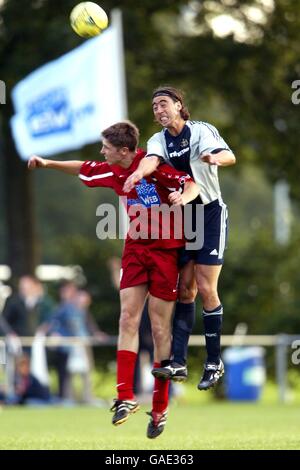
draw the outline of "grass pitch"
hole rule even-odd
[[[144,412],[146,408],[142,409],[121,426],[115,427],[110,424],[112,415],[106,408],[96,408],[80,407],[67,409],[59,408],[4,408],[0,413],[0,449],[85,449],[108,450],[167,450],[224,449],[300,449],[300,409],[298,405],[250,404],[212,403],[171,406],[169,417],[164,433],[153,441],[146,438],[146,430],[148,419]]]

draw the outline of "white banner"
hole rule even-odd
[[[123,70],[119,25],[111,25],[102,35],[91,39],[58,59],[43,66],[33,72],[15,86],[12,92],[12,96],[16,113],[11,122],[12,130],[18,152],[23,159],[27,159],[32,154],[47,156],[64,151],[77,149],[86,144],[99,141],[101,130],[113,123],[126,118]]]

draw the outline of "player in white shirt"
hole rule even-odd
[[[185,218],[185,235],[195,232],[195,237],[181,254],[181,271],[179,289],[179,296],[173,322],[173,359],[168,366],[152,370],[154,376],[183,381],[187,376],[186,360],[188,340],[193,328],[195,313],[194,301],[198,290],[203,304],[203,317],[206,342],[207,358],[203,375],[198,385],[198,390],[206,390],[213,386],[224,373],[224,366],[220,355],[221,329],[223,309],[218,293],[218,281],[222,266],[227,233],[227,208],[222,199],[218,178],[218,167],[234,165],[236,158],[215,127],[203,121],[191,121],[181,91],[169,86],[156,89],[152,96],[152,108],[156,121],[164,128],[149,139],[147,147],[147,156],[142,159],[138,168],[126,181],[124,188],[127,192],[142,178],[150,174],[163,162],[189,174],[200,187],[200,196],[191,204],[189,219]]]

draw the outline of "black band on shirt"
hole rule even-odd
[[[214,154],[220,153],[220,152],[225,150],[228,151],[228,149],[224,148],[219,148],[215,149],[209,153]]]
[[[165,162],[164,158],[160,155],[156,154],[147,154],[145,158],[152,157],[154,156],[158,158],[160,162],[161,163],[165,163]]]

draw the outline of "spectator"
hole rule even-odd
[[[85,346],[76,346],[77,353],[77,357],[81,357],[81,365],[85,366],[80,368],[81,370],[76,371],[76,362],[75,365],[75,369],[74,373],[78,373],[82,380],[83,388],[82,399],[84,403],[90,404],[95,403],[95,398],[93,397],[92,388],[91,373],[94,368],[94,361],[93,352],[91,346],[87,345]],[[90,311],[90,307],[92,303],[92,298],[90,293],[84,289],[79,289],[77,293],[77,298],[76,300],[77,306],[82,313],[85,325],[87,330],[87,334],[95,339],[100,343],[107,342],[109,338],[107,334],[100,330]]]
[[[24,354],[18,357],[16,361],[15,390],[15,394],[6,398],[6,402],[9,404],[51,404],[51,399],[50,393],[48,387],[41,384],[37,378],[33,376],[30,372],[30,360],[28,354]]]
[[[65,337],[86,337],[89,335],[85,320],[85,316],[82,311],[78,306],[78,289],[75,283],[71,281],[64,281],[61,285],[59,290],[60,298],[60,303],[57,309],[54,313],[49,329],[50,334]],[[78,365],[77,370],[86,371],[88,367],[87,359],[85,354],[78,354],[79,348],[70,346],[59,346],[56,351],[55,364],[58,373],[59,387],[59,397],[62,399],[71,399],[71,391],[70,372],[75,372],[75,361]]]
[[[79,309],[83,312],[85,322],[89,335],[96,339],[100,342],[107,342],[110,336],[108,335],[100,329],[98,325],[90,311],[90,307],[92,303],[92,296],[87,290],[83,289],[79,289],[77,295],[77,305]]]
[[[5,334],[14,334],[18,336],[34,336],[38,328],[39,327],[50,319],[52,313],[53,305],[51,299],[45,295],[43,287],[40,281],[33,276],[26,275],[19,278],[18,288],[18,292],[13,294],[7,299],[4,307],[2,321],[0,325]]]
[[[10,395],[14,394],[15,358],[23,352],[31,353],[31,348],[28,346],[22,348],[19,337],[25,336],[34,336],[39,328],[47,322],[51,316],[53,307],[52,301],[45,293],[41,282],[33,276],[26,275],[19,278],[18,291],[7,298],[4,306],[3,313],[0,318],[0,334],[4,334],[7,338],[7,360],[6,371],[7,393]]]

